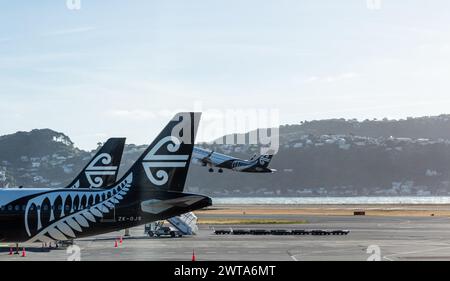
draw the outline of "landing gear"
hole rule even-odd
[[[223,173],[223,169],[219,169],[218,172],[219,173]]]
[[[209,170],[210,173],[213,173],[214,171],[213,167],[212,169],[211,167]]]

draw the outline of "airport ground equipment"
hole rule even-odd
[[[291,231],[283,229],[274,229],[276,230],[272,230],[269,232],[273,235],[291,235]]]
[[[291,234],[294,235],[309,235],[310,233],[309,231],[305,230],[291,230]]]
[[[183,236],[182,233],[177,230],[173,230],[169,227],[163,227],[165,226],[161,227],[153,234],[153,235],[157,237],[170,237],[174,238],[177,237],[181,237]]]
[[[317,235],[315,236],[322,235],[328,235],[329,233],[328,231],[324,230],[312,230],[311,233],[311,235]]]
[[[228,235],[232,234],[232,231],[230,230],[216,230],[213,232],[217,235]]]
[[[169,236],[173,238],[178,237],[183,237],[183,234],[177,230],[174,230],[167,226],[164,226],[159,229],[158,229],[154,235],[156,235],[156,237],[165,237]]]
[[[348,235],[350,231],[348,230],[333,230],[332,233],[334,235]]]
[[[237,230],[233,230],[232,233],[234,235],[249,235],[251,234],[250,230],[244,229],[235,229]]]
[[[164,221],[158,221],[153,223],[145,225],[145,233],[150,237],[171,237],[173,238],[178,237],[182,237],[183,235],[180,231],[172,229],[172,228],[164,226]]]
[[[144,233],[151,237],[153,237],[157,230],[164,225],[164,221],[157,221],[149,224],[146,224],[144,229]]]
[[[197,217],[194,213],[190,212],[185,214],[171,218],[167,219],[168,222],[180,232],[184,235],[195,235],[198,231],[197,221]]]
[[[260,229],[253,229],[255,230],[250,230],[250,234],[253,235],[269,235],[272,233],[268,230]]]

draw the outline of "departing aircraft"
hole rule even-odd
[[[103,145],[92,159],[80,173],[66,188],[70,188],[74,189],[79,188],[104,188],[110,186],[116,182],[123,153],[126,139],[124,138],[111,138]]]
[[[213,167],[217,167],[219,173],[223,173],[223,169],[229,169],[234,171],[252,173],[272,173],[276,171],[276,170],[268,168],[273,156],[270,154],[266,155],[262,155],[257,158],[253,157],[252,159],[248,160],[244,160],[226,155],[207,150],[199,147],[194,147],[193,155],[193,159],[198,162],[200,162],[204,167],[209,166],[209,172],[214,172]]]
[[[178,113],[169,123],[124,176],[121,180],[107,188],[96,188],[84,189],[78,188],[42,189],[6,189],[0,190],[0,242],[23,243],[63,241],[103,234],[173,217],[212,205],[212,200],[208,197],[196,194],[182,193],[185,183],[192,155],[193,147],[201,113]]]

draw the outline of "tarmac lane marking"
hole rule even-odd
[[[399,253],[383,256],[383,258],[389,260],[388,256],[389,257],[397,257],[403,255],[416,254],[421,253],[432,252],[446,249],[450,249],[450,245],[449,247],[443,247],[430,249],[417,251],[405,252]]]
[[[291,257],[297,261],[297,256],[304,257],[310,256],[316,254],[321,254],[337,252],[339,253],[343,250],[341,249],[330,249],[332,250],[315,251],[300,253],[294,254],[290,254],[288,250],[288,253]]]

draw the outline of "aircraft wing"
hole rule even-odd
[[[193,160],[198,162],[204,165],[205,166],[207,165],[211,167],[216,167],[220,166],[226,162],[231,161],[238,160],[237,158],[222,154],[218,153],[198,147],[194,147],[192,157]]]
[[[160,214],[173,208],[182,208],[187,209],[195,205],[197,209],[199,204],[203,208],[212,205],[212,201],[211,198],[205,196],[194,194],[179,194],[178,197],[172,199],[162,200],[154,199],[148,200],[141,202],[141,211],[152,214]]]

